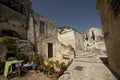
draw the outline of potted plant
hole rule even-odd
[[[39,69],[44,66],[44,59],[42,55],[41,54],[37,54],[35,55],[34,55],[32,59],[34,63],[35,63],[37,68]],[[39,68],[39,66],[40,66],[40,67]]]
[[[44,66],[40,65],[39,67],[39,71],[42,72],[44,71]]]
[[[61,63],[60,63],[59,67],[60,69],[58,73],[59,75],[59,77],[63,74],[66,69],[67,69],[68,65],[67,65],[63,62]]]

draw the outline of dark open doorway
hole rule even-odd
[[[48,43],[48,58],[53,57],[53,43]]]
[[[16,53],[7,53],[6,56],[6,60],[7,60],[11,57],[15,57],[16,59],[17,55]]]

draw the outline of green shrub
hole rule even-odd
[[[44,59],[41,53],[40,55],[39,53],[38,57],[40,64],[40,65],[44,65]]]
[[[61,63],[60,63],[59,67],[61,68],[59,69],[66,70],[68,66],[63,62]]]
[[[59,65],[59,61],[55,61],[57,62],[54,62],[54,63],[57,68],[61,67]]]
[[[2,42],[3,42],[7,45],[7,49],[10,51],[16,51],[18,49],[17,44],[16,42],[9,37],[7,36],[6,36],[2,38]]]
[[[24,60],[23,63],[25,63],[29,62],[29,57],[24,54],[18,54],[17,56],[17,60]]]
[[[44,65],[44,59],[42,55],[43,54],[38,54],[34,55],[32,59],[33,61],[38,60],[40,65]]]

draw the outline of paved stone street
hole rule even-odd
[[[45,76],[47,75],[43,75],[45,74],[38,72],[40,73],[36,73],[33,69],[32,71],[29,71],[25,76],[21,77],[16,77],[9,80],[50,80],[52,79],[49,78]],[[0,76],[0,80],[7,80],[9,79],[5,78],[2,74],[2,76]]]
[[[63,76],[61,76],[59,80],[117,80],[108,68],[104,65],[102,59],[101,61],[102,57],[104,59],[107,57],[105,56],[101,56],[101,60],[100,57],[99,59],[100,55],[95,55],[95,53],[85,52],[84,53],[80,52],[82,53],[78,53],[77,52],[76,57],[71,65],[69,66],[68,71],[65,72]]]

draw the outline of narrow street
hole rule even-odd
[[[81,52],[77,53],[75,59],[74,59],[72,64],[69,66],[68,71],[66,71],[66,73],[62,76],[61,76],[59,80],[117,80],[113,74],[111,72],[104,64],[102,60],[103,60],[105,61],[107,57],[106,56],[96,55],[95,53],[87,52],[82,52],[80,53]]]

